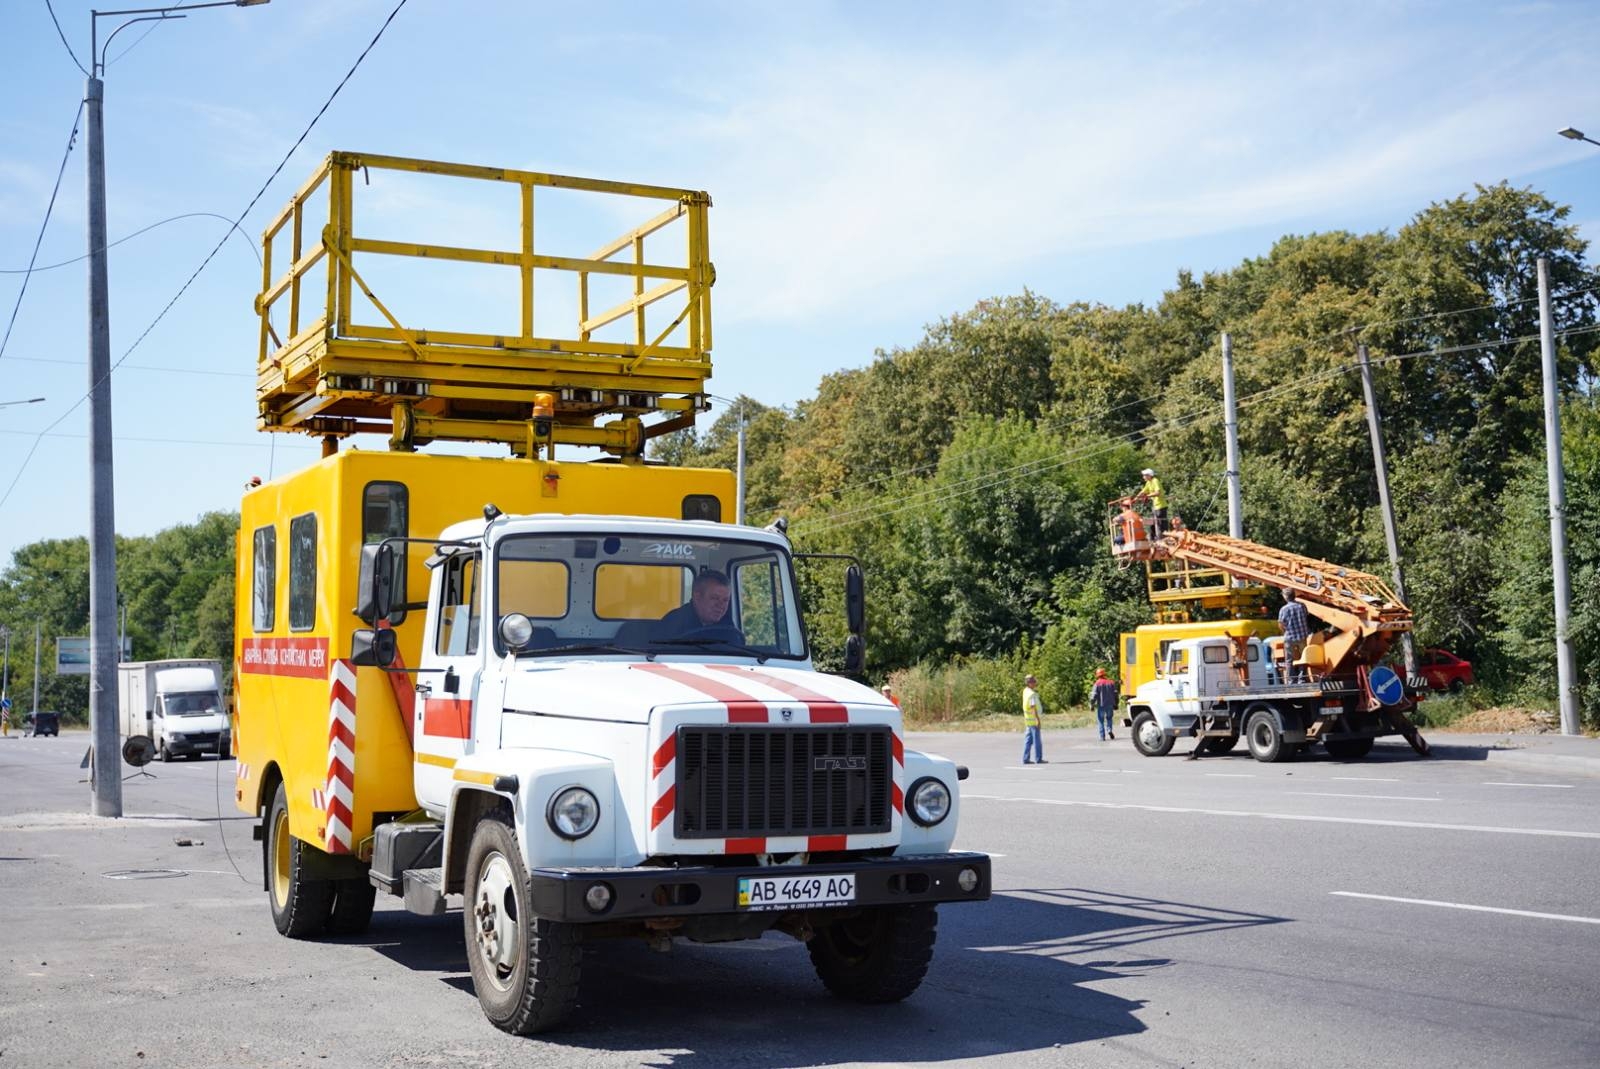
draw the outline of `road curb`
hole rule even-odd
[[[1532,752],[1518,749],[1502,750],[1491,749],[1486,752],[1486,760],[1499,765],[1539,772],[1592,777],[1600,777],[1600,756],[1595,757]]]

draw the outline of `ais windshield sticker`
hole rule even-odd
[[[688,543],[655,542],[645,546],[643,551],[645,555],[662,559],[693,561],[696,557],[696,547]]]

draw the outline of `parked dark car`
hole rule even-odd
[[[1433,690],[1459,693],[1474,682],[1472,663],[1441,649],[1425,649],[1418,655],[1418,670]]]
[[[59,727],[60,713],[52,711],[41,711],[36,713],[32,712],[27,714],[26,721],[28,728],[27,734],[34,736],[47,736],[55,737],[59,735]]]

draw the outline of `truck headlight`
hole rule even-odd
[[[909,793],[908,813],[917,824],[927,827],[937,826],[949,814],[951,807],[951,795],[945,784],[936,778],[926,777],[916,782]]]
[[[570,840],[580,839],[594,830],[600,815],[600,806],[595,796],[585,788],[573,786],[561,789],[553,795],[547,809],[547,821],[550,827],[557,835]]]

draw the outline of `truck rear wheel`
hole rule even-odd
[[[1170,752],[1174,743],[1174,738],[1163,731],[1151,712],[1142,711],[1134,717],[1131,728],[1134,745],[1141,754],[1148,757],[1160,757]]]
[[[1245,733],[1251,755],[1259,762],[1276,762],[1286,760],[1295,754],[1293,747],[1285,742],[1276,717],[1271,710],[1262,708],[1253,713],[1246,722]]]
[[[933,904],[866,909],[852,917],[818,929],[807,945],[815,970],[827,989],[838,997],[866,1003],[890,1003],[904,1000],[920,986],[932,957],[936,937],[937,911]]]
[[[1324,740],[1324,745],[1330,756],[1339,759],[1359,759],[1367,756],[1373,748],[1374,738],[1367,738],[1337,739]]]
[[[473,833],[467,860],[463,916],[466,950],[474,986],[484,1013],[495,1026],[512,1034],[531,1035],[559,1026],[576,1005],[581,964],[581,931],[576,925],[543,919],[533,914],[528,876],[512,828],[496,816],[482,820]]]
[[[303,872],[302,854],[312,848],[290,834],[285,786],[279,782],[268,814],[266,843],[266,864],[270,907],[274,923],[280,934],[293,938],[305,938],[324,932],[334,901],[334,882],[326,879],[308,879]]]

